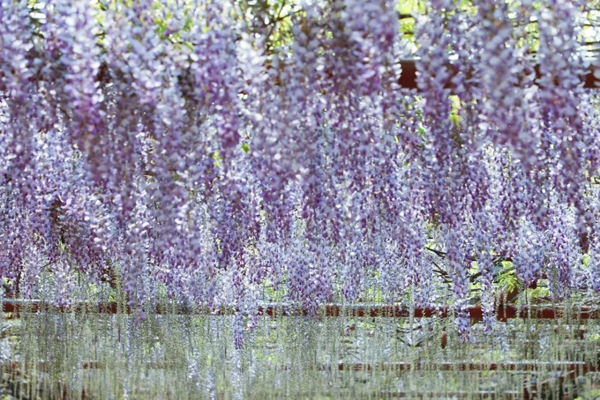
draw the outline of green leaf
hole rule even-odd
[[[531,297],[531,298],[535,299],[536,298],[544,298],[549,296],[549,292],[548,288],[540,287],[538,287],[534,289],[531,289],[529,293]]]
[[[449,98],[451,103],[451,107],[450,120],[455,127],[459,128],[460,126],[461,119],[459,113],[461,106],[461,102],[458,96],[452,94]]]
[[[590,254],[584,254],[582,258],[582,264],[585,266],[589,266],[590,264],[591,259],[589,255]]]

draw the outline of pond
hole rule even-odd
[[[473,323],[468,343],[457,337],[454,318],[433,318],[262,316],[254,318],[217,315],[148,314],[144,319],[127,314],[65,313],[47,311],[38,313],[21,313],[19,318],[3,320],[0,347],[3,369],[2,380],[5,394],[22,399],[163,399],[374,398],[544,398],[591,399],[600,396],[600,324],[595,320],[569,320],[513,319],[495,324],[493,332],[485,333],[481,324]],[[243,329],[243,342],[237,346],[233,339],[235,329]]]

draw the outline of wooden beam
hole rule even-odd
[[[404,60],[400,62],[402,72],[399,81],[399,85],[404,88],[411,89],[417,89],[417,74],[418,76],[417,63],[415,60]],[[600,67],[589,66],[585,69],[585,73],[581,78],[582,87],[589,89],[600,89]],[[536,75],[536,79],[540,79],[542,76],[540,70],[539,65],[535,65],[534,67]],[[449,79],[459,72],[450,64],[449,69],[451,71]],[[451,84],[446,86],[451,89]],[[595,70],[599,71],[595,75]]]
[[[327,304],[314,311],[302,307],[298,305],[272,304],[268,304],[257,307],[256,311],[257,315],[272,317],[292,316],[357,317],[375,318],[379,317],[400,318],[408,318],[412,315],[416,318],[429,318],[433,317],[444,318],[453,317],[454,313],[452,307],[429,307],[412,309],[398,305],[361,304],[353,305]],[[120,305],[115,302],[87,303],[83,302],[75,303],[69,306],[58,306],[41,301],[5,300],[3,304],[3,312],[13,314],[7,317],[17,318],[23,313],[38,313],[42,312],[65,313],[86,313],[113,314],[122,313],[129,314],[133,312],[132,307]],[[568,315],[576,319],[600,319],[600,309],[592,309],[587,307],[568,309],[564,307],[549,307],[527,306],[518,308],[512,305],[497,307],[496,314],[496,319],[503,321],[510,319],[556,319]],[[232,315],[241,311],[236,307],[207,307],[203,306],[193,307],[173,304],[171,305],[156,305],[151,312],[157,314],[200,315]],[[471,319],[483,319],[483,311],[480,305],[468,306],[466,310]],[[150,312],[146,307],[145,312]]]

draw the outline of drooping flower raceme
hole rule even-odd
[[[452,305],[461,337],[468,339],[470,304],[479,294],[488,330],[492,322],[501,262],[512,262],[518,279],[527,287],[545,279],[554,300],[565,299],[578,290],[599,291],[597,228],[598,95],[580,86],[585,69],[576,43],[583,9],[575,2],[547,2],[539,6],[480,1],[467,11],[451,0],[427,0],[425,14],[416,16],[417,89],[402,87],[402,58],[412,54],[412,43],[401,36],[394,1],[296,2],[272,22],[257,9],[219,1],[189,1],[182,8],[171,2],[138,1],[131,4],[56,0],[40,3],[0,0],[0,270],[24,299],[45,296],[65,306],[89,283],[115,289],[121,284],[132,307],[151,306],[159,294],[189,305],[236,306],[234,344],[241,346],[262,302],[273,300],[300,305],[312,316],[326,303],[387,302],[418,307]],[[532,39],[527,25],[534,21],[540,36]]]

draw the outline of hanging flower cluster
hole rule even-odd
[[[461,334],[468,335],[467,308],[474,283],[481,283],[484,313],[488,321],[493,315],[494,290],[500,261],[512,261],[518,277],[526,286],[547,278],[553,299],[563,299],[577,290],[600,290],[597,243],[599,111],[598,95],[580,85],[585,73],[577,42],[583,7],[574,2],[549,1],[535,7],[526,1],[513,6],[491,0],[480,1],[467,13],[452,0],[431,0],[416,21],[417,90],[400,87],[401,61],[410,55],[411,44],[402,38],[394,1],[359,1],[313,2],[288,8],[289,36],[248,22],[248,9],[239,2],[206,1],[170,2],[120,2],[0,0],[0,274],[15,281],[19,295],[30,299],[45,291],[41,276],[52,280],[56,302],[68,305],[79,282],[122,284],[132,305],[144,305],[164,289],[171,298],[195,304],[236,305],[251,316],[267,288],[276,292],[279,300],[302,305],[311,312],[330,301],[356,302],[375,297],[384,302],[409,302],[415,306],[435,305],[447,284],[452,294]],[[532,44],[526,26],[535,20],[538,36]],[[273,46],[275,32],[283,38]]]

